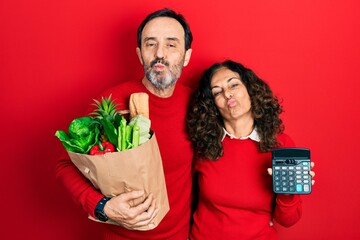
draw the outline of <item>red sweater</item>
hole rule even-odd
[[[301,200],[299,195],[280,195],[276,196],[272,191],[272,178],[267,172],[267,168],[271,167],[271,152],[263,153],[259,152],[258,143],[250,139],[241,140],[237,139],[231,139],[227,136],[223,139],[224,155],[217,161],[197,161],[195,165],[195,170],[199,172],[199,179],[200,195],[198,207],[194,214],[194,224],[191,230],[191,239],[204,240],[238,239],[245,240],[250,239],[265,240],[276,239],[276,230],[269,225],[270,220],[274,219],[280,224],[284,226],[290,226],[296,223],[299,219],[301,215]],[[282,147],[294,147],[293,141],[287,135],[283,134],[278,137]],[[274,198],[276,202],[274,207]]]
[[[149,94],[149,107],[151,123],[151,128],[155,131],[162,158],[168,195],[170,210],[160,223],[155,229],[147,231],[131,231],[119,226],[104,224],[104,239],[163,239],[184,240],[188,238],[189,234],[189,228],[191,197],[191,186],[192,182],[191,177],[192,155],[191,145],[187,138],[185,131],[185,117],[188,101],[191,91],[190,89],[178,83],[172,96],[168,98],[160,98],[150,93],[143,85],[140,81],[129,81],[106,91],[101,96],[107,97],[110,93],[118,105],[118,109],[128,109],[129,97],[131,93],[138,92],[145,92]],[[96,190],[87,179],[80,174],[69,158],[63,158],[58,161],[57,168],[57,177],[62,182],[72,195],[73,199],[82,206],[84,210],[92,216],[96,205],[103,195]]]

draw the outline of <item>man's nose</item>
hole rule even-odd
[[[156,57],[160,59],[164,58],[165,52],[163,47],[159,46],[156,51]]]

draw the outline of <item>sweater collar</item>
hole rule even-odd
[[[250,135],[243,137],[238,138],[232,134],[228,132],[227,132],[225,128],[223,128],[224,132],[222,140],[223,141],[226,136],[229,136],[231,140],[232,139],[237,139],[241,140],[250,139],[256,142],[260,142],[260,138],[257,132],[256,128],[254,128],[252,132],[251,131]]]

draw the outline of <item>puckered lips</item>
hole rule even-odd
[[[227,101],[227,106],[231,108],[236,106],[237,104],[235,99],[232,98]]]
[[[160,63],[157,63],[153,65],[153,69],[158,72],[160,72],[164,71],[165,67],[165,65]]]

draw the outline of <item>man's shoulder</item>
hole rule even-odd
[[[128,95],[134,92],[141,91],[143,88],[141,81],[132,80],[128,80],[122,82],[107,89],[102,92],[103,95],[109,95],[111,94],[115,96],[116,95]]]
[[[185,83],[178,82],[176,86],[177,90],[179,90],[179,91],[189,95],[195,90],[189,86],[184,84]]]

